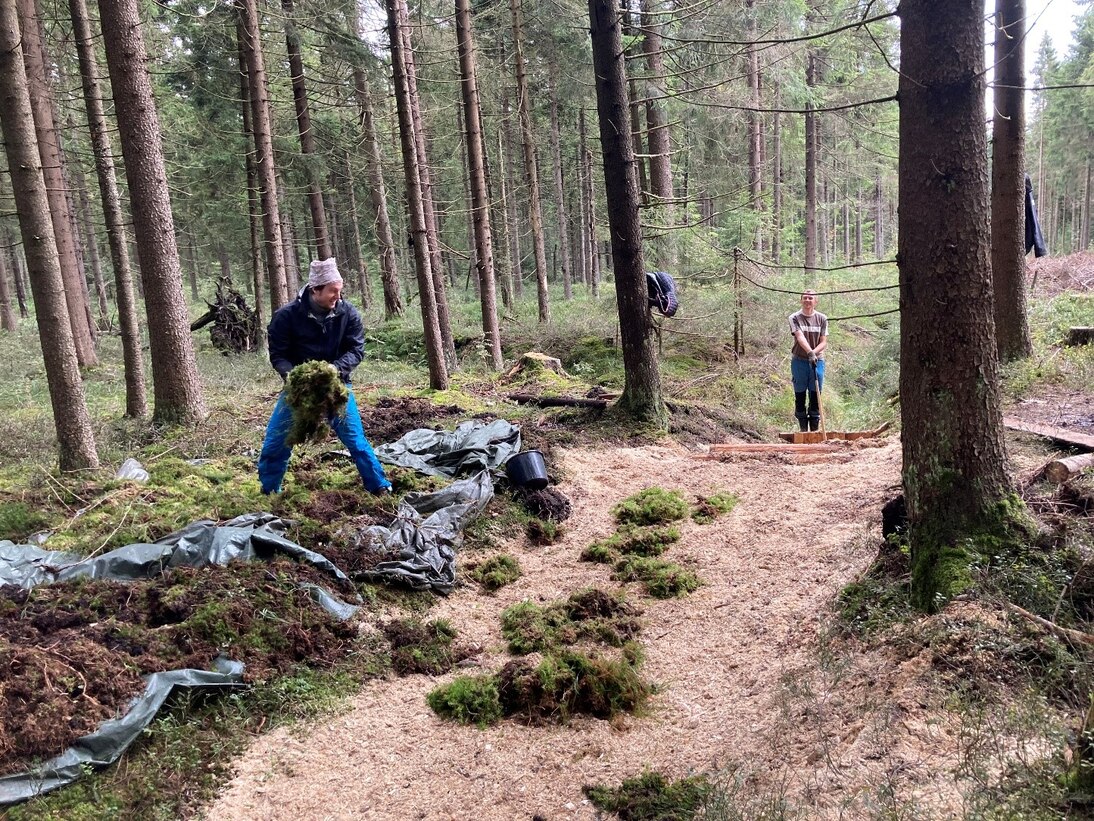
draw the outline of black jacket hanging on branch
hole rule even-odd
[[[1036,205],[1033,198],[1031,181],[1029,175],[1025,174],[1025,251],[1027,255],[1032,248],[1036,258],[1047,256],[1047,248],[1038,221]]]
[[[672,278],[668,273],[660,271],[646,273],[649,306],[667,317],[671,317],[676,313],[678,306],[675,284]]]

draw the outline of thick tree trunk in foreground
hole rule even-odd
[[[1025,158],[1024,44],[1026,35],[1025,0],[996,0],[994,60],[995,64],[991,200],[991,264],[995,301],[995,330],[999,359],[1004,362],[1029,356],[1032,352],[1026,307],[1024,178]]]
[[[910,526],[913,601],[931,610],[971,583],[970,564],[989,561],[978,552],[1000,552],[1020,503],[1011,496],[1005,469],[999,367],[996,355],[990,266],[986,137],[984,127],[983,0],[904,0],[901,5],[901,34],[899,198],[899,259],[901,306],[900,392],[903,429],[903,479]]]
[[[77,358],[81,368],[98,364],[86,296],[86,285],[77,255],[74,222],[66,194],[65,164],[54,114],[55,107],[52,89],[48,78],[53,65],[46,54],[41,32],[36,0],[16,0],[21,21],[21,44],[40,157],[54,233]]]
[[[14,3],[0,2],[0,121],[36,310],[36,314],[59,449],[59,463],[62,470],[95,469],[99,464],[91,422],[86,403],[67,310],[62,279],[36,137],[27,79],[20,49],[20,29]]]
[[[161,132],[150,80],[137,0],[100,0],[99,4],[107,58],[133,214],[134,230],[140,257],[152,362],[155,422],[193,424],[205,419],[206,411],[189,328],[189,318],[184,294],[165,164],[161,149]]]
[[[256,0],[237,0],[236,5],[240,16],[239,43],[246,64],[249,83],[255,151],[255,162],[258,173],[258,188],[262,211],[266,264],[270,287],[271,315],[290,300],[290,295],[281,227],[281,221],[271,133],[269,96],[259,31]]]
[[[499,370],[503,364],[497,313],[489,196],[487,188],[481,114],[476,77],[476,62],[469,0],[455,0],[456,23],[467,148],[467,154],[476,257],[475,261],[478,275],[480,303],[485,345],[494,368]]]
[[[639,218],[640,196],[628,123],[629,119],[622,35],[618,7],[612,0],[589,0],[589,8],[601,141],[604,157],[604,169],[625,375],[625,387],[618,404],[628,415],[665,427],[667,416],[661,393],[659,370],[652,335],[651,315],[648,307]]]
[[[535,137],[531,114],[526,66],[523,54],[523,39],[522,0],[509,0],[514,40],[514,59],[525,173],[528,189],[528,203],[536,270],[539,322],[550,321],[550,311],[547,278],[547,268]]]
[[[418,158],[403,51],[402,18],[399,0],[384,0],[388,19],[394,86],[397,106],[408,210],[423,323],[424,337],[431,389],[447,390],[449,380],[436,306],[419,172],[417,166]]]

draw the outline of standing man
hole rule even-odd
[[[819,429],[820,415],[819,393],[823,388],[824,366],[823,352],[827,347],[828,321],[826,315],[816,311],[817,297],[816,291],[809,289],[801,294],[801,309],[789,316],[790,330],[794,340],[791,355],[791,370],[795,401],[795,414],[801,431],[814,430]],[[808,409],[806,403],[807,394],[809,401]]]
[[[295,366],[315,359],[333,364],[349,388],[349,398],[343,415],[327,421],[351,454],[367,491],[383,496],[391,492],[391,486],[366,436],[350,382],[353,369],[362,361],[364,346],[363,326],[359,314],[352,305],[342,299],[343,282],[333,258],[311,262],[307,284],[294,301],[277,310],[268,327],[268,341],[271,365],[284,380]],[[292,424],[292,414],[282,390],[269,421],[258,465],[259,477],[263,494],[280,492],[292,449],[285,441]]]

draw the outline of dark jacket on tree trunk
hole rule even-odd
[[[1036,258],[1047,256],[1047,249],[1038,220],[1036,205],[1033,198],[1031,179],[1026,173],[1025,178],[1025,251],[1027,255],[1032,248]]]
[[[275,314],[268,327],[268,340],[271,364],[284,379],[296,365],[313,360],[330,362],[337,368],[343,381],[349,382],[352,370],[363,360],[364,344],[363,324],[356,309],[342,298],[326,316],[311,303],[309,288],[305,287],[294,301],[280,308]]]

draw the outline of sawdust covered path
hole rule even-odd
[[[661,686],[649,714],[613,723],[580,717],[566,726],[530,727],[508,721],[484,731],[440,721],[428,708],[425,696],[440,680],[418,675],[375,683],[360,693],[343,713],[304,728],[280,729],[258,739],[236,763],[236,776],[207,814],[213,819],[533,819],[593,819],[597,812],[582,798],[582,784],[616,784],[649,768],[675,778],[744,761],[760,769],[786,765],[786,749],[798,747],[779,721],[775,701],[782,677],[812,664],[820,625],[838,589],[871,561],[880,540],[879,508],[899,481],[900,444],[893,438],[883,447],[865,447],[809,464],[792,464],[779,457],[722,462],[698,461],[676,446],[570,451],[563,454],[564,490],[575,503],[563,541],[538,549],[515,537],[510,549],[519,556],[526,575],[491,598],[469,586],[435,605],[429,616],[449,618],[463,639],[485,647],[481,660],[485,671],[496,671],[508,657],[498,628],[500,611],[519,600],[550,601],[592,584],[611,590],[608,567],[578,561],[582,548],[614,531],[610,508],[621,499],[651,484],[692,495],[728,490],[742,498],[735,511],[711,525],[683,524],[681,541],[671,547],[665,557],[695,567],[705,585],[687,598],[659,601],[628,593],[644,610],[645,675]]]

